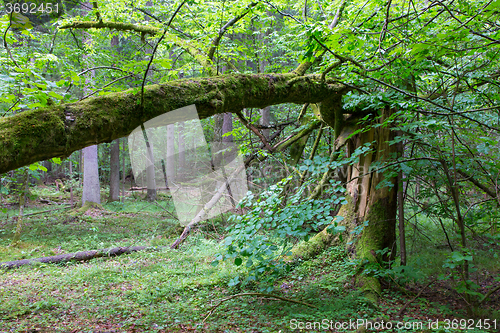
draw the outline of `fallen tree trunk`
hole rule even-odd
[[[145,250],[161,250],[166,247],[129,246],[131,247],[120,247],[105,249],[86,251],[79,252],[39,258],[18,260],[5,262],[0,263],[0,268],[7,269],[17,268],[21,266],[42,263],[52,264],[73,261],[87,261],[95,258],[106,257],[112,257]]]
[[[57,105],[23,112],[10,117],[0,118],[0,174],[37,161],[49,159],[53,157],[67,157],[73,152],[88,146],[111,141],[129,134],[144,122],[164,113],[186,106],[195,104],[200,120],[217,114],[229,112],[234,113],[250,107],[262,108],[271,105],[286,103],[317,103],[332,95],[339,100],[348,88],[340,84],[320,80],[318,76],[313,75],[299,76],[295,74],[233,74],[216,77],[178,80],[163,84],[146,86],[144,90],[143,105],[141,106],[141,92],[135,89],[105,95],[73,103]]]

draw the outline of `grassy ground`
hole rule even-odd
[[[341,248],[332,248],[312,260],[299,263],[276,283],[275,295],[312,304],[316,308],[263,296],[243,296],[227,300],[214,309],[220,300],[235,294],[255,291],[252,287],[228,286],[229,281],[242,271],[230,262],[213,267],[211,263],[215,254],[221,250],[219,243],[223,236],[225,221],[218,218],[192,233],[180,250],[145,251],[112,258],[99,258],[88,262],[59,265],[39,265],[0,272],[0,332],[294,332],[353,332],[334,327],[350,321],[376,319],[390,321],[394,328],[383,332],[453,332],[458,330],[445,329],[446,320],[467,318],[463,303],[447,282],[437,282],[413,300],[414,296],[424,287],[418,283],[409,283],[405,294],[389,279],[379,305],[370,304],[353,286],[354,265]],[[160,206],[129,198],[125,202],[104,205],[104,210],[93,210],[81,215],[65,210],[31,217],[25,220],[20,246],[16,248],[8,247],[15,223],[12,217],[14,209],[0,216],[0,261],[47,256],[62,253],[129,245],[168,246],[182,230],[165,210],[173,210],[167,197],[162,196]],[[440,260],[444,260],[446,251],[438,246],[441,242],[423,237],[414,247],[410,257],[416,269],[426,276],[442,273]],[[498,276],[500,271],[498,261],[484,259],[491,255],[490,248],[483,248],[477,256],[478,273]],[[485,315],[490,321],[496,319],[500,328],[499,295],[484,305],[488,310]],[[429,330],[429,321],[440,324],[441,330]],[[45,198],[61,196],[46,189]],[[404,314],[397,315],[401,308],[412,299]],[[26,213],[44,209],[33,204]],[[406,329],[395,329],[398,322],[406,325]],[[415,235],[410,232],[408,237],[410,246]],[[468,331],[485,332],[489,330],[474,329]],[[61,201],[67,200],[67,196],[62,195]],[[432,235],[432,223],[428,230]]]

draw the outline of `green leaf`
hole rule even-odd
[[[59,100],[63,100],[61,99],[65,98],[61,95],[55,92],[51,91],[50,92],[49,90],[48,95]]]
[[[491,10],[500,9],[500,0],[496,0],[494,1],[488,5],[487,10]]]
[[[242,263],[242,259],[238,257],[236,259],[235,257],[234,263],[236,266],[240,266]]]

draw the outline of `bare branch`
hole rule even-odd
[[[273,146],[272,148],[263,134],[252,124],[247,121],[241,112],[236,112],[235,114],[237,115],[239,119],[244,125],[258,136],[268,150],[271,151],[273,150]]]
[[[141,86],[141,105],[140,103],[141,108],[143,107],[144,103],[144,88],[148,72],[155,55],[158,47],[165,36],[167,32],[168,27],[169,27],[173,20],[180,10],[183,5],[184,5],[186,1],[183,1],[177,8],[171,17],[165,28],[165,30],[163,34],[156,44],[151,56],[150,60],[146,68]]]
[[[212,45],[209,50],[207,54],[207,56],[209,60],[213,60],[214,55],[217,48],[220,42],[220,41],[227,30],[235,24],[245,16],[247,15],[251,8],[252,8],[257,5],[257,2],[252,2],[246,7],[242,13],[227,22],[219,31],[218,36],[213,39],[212,41]]]

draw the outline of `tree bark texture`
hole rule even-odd
[[[176,155],[175,154],[175,124],[167,125],[167,145],[166,160],[165,162],[166,166],[166,170],[167,180],[168,186],[172,186],[175,181],[176,174],[175,159]]]
[[[107,249],[95,250],[64,254],[54,256],[31,259],[24,259],[0,263],[0,268],[8,269],[17,268],[25,265],[29,265],[39,263],[60,263],[72,261],[85,261],[96,258],[103,257],[111,257],[151,249],[157,250],[162,248],[154,248],[143,246],[133,246],[129,247],[119,247]]]
[[[318,75],[300,76],[289,74],[233,74],[207,78],[177,80],[165,84],[145,86],[144,107],[140,108],[141,92],[135,89],[87,99],[82,101],[26,111],[13,116],[0,119],[0,174],[34,162],[55,157],[67,157],[74,151],[99,143],[108,142],[127,135],[144,122],[157,116],[182,107],[194,104],[201,119],[220,113],[241,111],[245,107],[258,108],[285,103],[293,103],[302,104],[307,102],[316,103],[328,98],[334,98],[340,100],[343,93],[347,92],[348,88],[340,84],[321,81]]]
[[[371,163],[385,161],[397,152],[396,145],[389,145],[388,141],[393,140],[394,134],[388,126],[383,125],[358,134],[349,139],[347,147],[349,157],[358,148],[370,142],[374,150],[366,155],[361,155],[358,162],[351,165],[347,168],[347,187],[346,198],[348,203],[340,208],[338,215],[345,218],[338,224],[346,226],[346,233],[343,238],[345,242],[352,243],[349,250],[363,265],[369,263],[380,264],[395,256],[396,246],[397,177],[386,178],[382,172],[378,172],[370,169]],[[295,256],[308,258],[320,252],[327,247],[339,241],[339,237],[324,229],[307,242],[300,243],[293,251]],[[367,293],[369,297],[377,298],[381,291],[381,286],[377,279],[359,274],[357,279],[358,283]],[[377,121],[381,123],[390,116],[390,110],[384,109],[382,117]],[[385,249],[389,248],[390,254],[380,255],[377,251]],[[353,232],[356,228],[362,232],[358,234]]]
[[[109,197],[108,201],[112,202],[113,201],[119,201],[120,191],[120,167],[119,154],[120,150],[119,145],[119,139],[117,139],[112,142],[110,149],[110,188]]]
[[[82,204],[85,204],[86,201],[93,202],[99,204],[101,203],[100,196],[100,191],[98,158],[97,145],[92,145],[83,149],[83,183]]]

